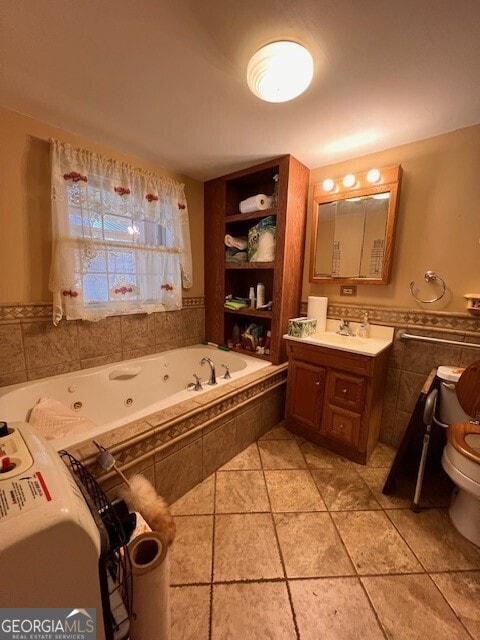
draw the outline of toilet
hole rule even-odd
[[[437,375],[441,380],[439,394],[439,401],[436,412],[436,422],[442,426],[447,427],[447,443],[442,454],[442,466],[456,486],[453,492],[449,510],[450,519],[459,532],[475,545],[480,546],[480,426],[474,419],[478,420],[480,401],[480,360],[464,370],[458,368],[442,366],[438,368]]]

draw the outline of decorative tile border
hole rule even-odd
[[[458,333],[473,333],[480,332],[480,317],[475,317],[465,313],[452,313],[441,311],[426,312],[422,310],[399,308],[349,304],[333,304],[328,305],[327,315],[331,318],[345,319],[359,321],[364,313],[368,312],[371,323],[385,324],[398,327],[414,327]],[[302,301],[301,306],[301,313],[307,315],[307,303]]]
[[[5,303],[0,303],[0,323],[5,322],[3,323],[26,320],[52,320],[52,302],[41,302],[32,304],[24,303],[11,304]],[[205,303],[205,297],[188,297],[182,298],[182,308],[204,307]]]
[[[269,367],[261,380],[251,380],[258,374],[253,374],[245,379],[245,389],[239,390],[233,389],[226,390],[224,394],[218,396],[209,404],[198,406],[195,409],[185,412],[185,403],[179,403],[167,423],[158,428],[153,428],[137,436],[116,445],[109,447],[107,442],[103,443],[102,437],[98,438],[99,442],[108,448],[115,457],[117,465],[125,470],[148,458],[153,458],[156,452],[174,444],[190,432],[199,431],[205,423],[218,419],[220,424],[222,419],[229,420],[236,414],[235,407],[239,412],[244,408],[246,403],[252,403],[270,390],[274,391],[277,387],[286,383],[287,373],[287,364]],[[93,453],[92,447],[83,446],[72,448],[71,453],[90,469],[99,481],[103,482],[112,476],[112,472],[98,476],[98,467],[96,463],[97,452]],[[148,422],[148,415],[144,421]],[[126,424],[123,429],[129,428]]]

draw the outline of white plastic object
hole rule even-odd
[[[261,307],[265,304],[265,285],[262,283],[258,283],[257,286],[257,300],[256,305],[257,309]]]

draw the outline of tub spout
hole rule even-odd
[[[217,385],[216,378],[215,366],[211,358],[207,357],[203,357],[199,363],[203,366],[206,362],[210,367],[211,372],[210,374],[210,378],[208,382],[209,385]]]

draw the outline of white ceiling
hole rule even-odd
[[[480,122],[480,0],[76,0],[0,0],[0,104],[201,180],[207,179],[288,152],[313,168],[468,126]],[[313,83],[304,95],[286,104],[264,103],[249,92],[244,75],[248,59],[262,44],[279,38],[297,40],[310,48],[316,63]]]

